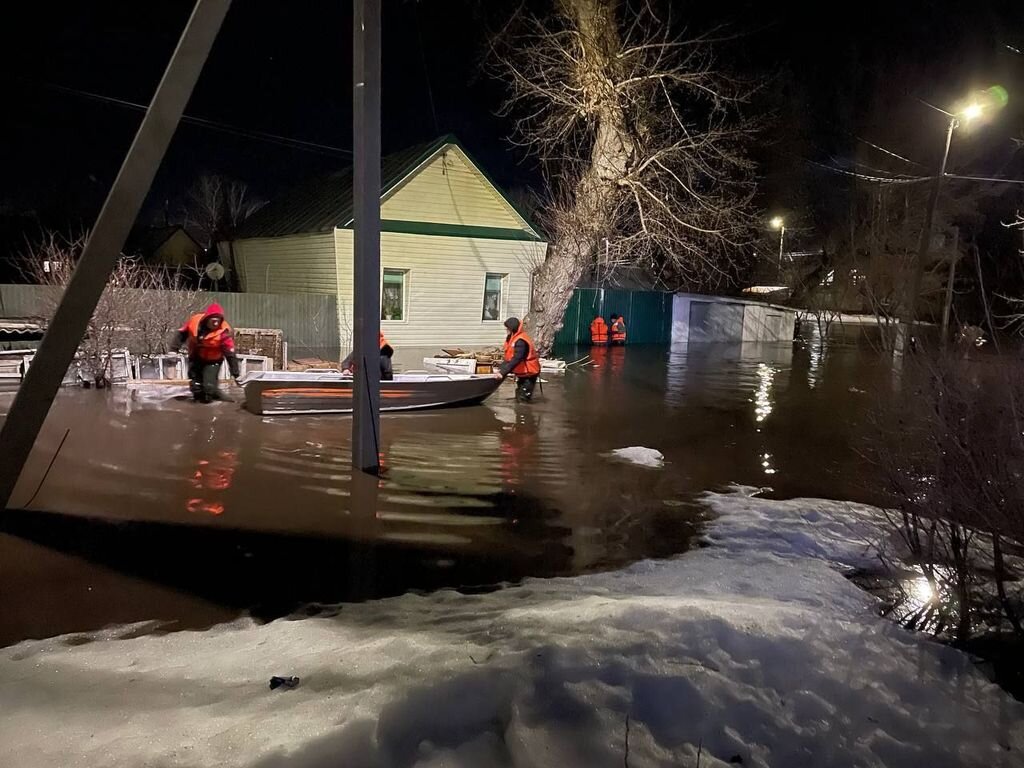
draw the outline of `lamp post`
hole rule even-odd
[[[921,232],[918,248],[917,260],[907,307],[906,323],[908,337],[912,337],[916,321],[917,307],[930,247],[935,213],[946,169],[953,133],[962,124],[968,124],[982,116],[986,106],[981,102],[975,101],[966,105],[957,113],[950,113],[932,106],[948,118],[944,146],[935,180],[930,193],[925,219]]]
[[[778,268],[778,278],[781,283],[782,275],[782,259],[784,250],[785,224],[784,219],[780,216],[775,216],[770,221],[770,225],[772,229],[779,230],[780,234],[779,241]]]

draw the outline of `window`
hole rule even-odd
[[[384,269],[383,274],[381,298],[381,320],[392,321],[402,321],[406,319],[406,270]]]
[[[485,285],[483,302],[482,321],[497,321],[501,319],[503,286],[506,275],[493,273],[487,273],[485,279]]]

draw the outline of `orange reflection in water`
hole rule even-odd
[[[221,450],[211,459],[201,459],[196,462],[196,469],[190,479],[191,486],[201,494],[186,501],[186,510],[192,514],[208,514],[212,516],[221,516],[225,510],[225,504],[215,496],[230,489],[238,463],[237,453],[232,450]]]

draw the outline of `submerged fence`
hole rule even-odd
[[[565,313],[564,323],[555,340],[556,345],[572,345],[590,342],[590,323],[598,315],[608,318],[613,312],[625,318],[629,344],[652,343],[669,343],[671,339],[673,293],[666,292],[576,288]]]
[[[281,330],[289,345],[291,357],[307,354],[330,358],[336,356],[340,347],[336,299],[333,295],[313,294],[278,294],[197,292],[194,302],[196,311],[215,301],[222,305],[229,323],[237,328],[264,328]],[[52,299],[46,299],[61,289],[50,286],[7,284],[0,284],[0,318],[40,318],[43,314],[43,307],[52,306]]]

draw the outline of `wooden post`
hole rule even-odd
[[[352,444],[352,462],[355,469],[376,474],[379,469],[380,333],[380,171],[380,0],[354,0],[353,46],[354,170],[353,182],[354,246],[353,347],[356,366],[353,394]]]
[[[0,434],[0,508],[5,508],[82,338],[166,151],[232,0],[198,0],[83,250],[81,257],[30,367],[17,393]]]

